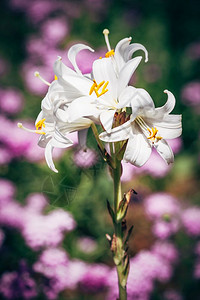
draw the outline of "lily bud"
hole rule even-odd
[[[123,198],[119,204],[118,210],[117,213],[117,222],[118,222],[122,221],[125,217],[127,212],[128,206],[132,195],[136,193],[132,188],[127,194],[124,194]]]

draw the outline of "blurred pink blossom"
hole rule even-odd
[[[188,83],[182,90],[182,98],[185,103],[189,105],[195,106],[200,104],[200,82],[196,81],[195,81]]]
[[[167,300],[183,300],[183,299],[182,295],[178,292],[174,290],[170,289],[168,291],[167,289],[164,293],[164,299]]]
[[[21,111],[23,107],[24,98],[23,97],[21,93],[18,90],[11,88],[10,89],[0,90],[0,109],[4,112],[8,114],[15,114]]]
[[[64,18],[58,18],[59,17],[55,18],[49,19],[42,25],[41,30],[43,38],[43,41],[50,45],[55,44],[57,44],[63,40],[67,36],[69,32],[69,28]]]
[[[97,248],[97,244],[94,239],[93,239],[89,237],[85,236],[86,237],[80,237],[77,242],[77,245],[80,251],[81,250],[82,252],[89,253],[90,253],[96,250]]]
[[[162,257],[171,263],[176,263],[178,261],[179,255],[177,248],[175,247],[173,243],[165,241],[165,242],[158,241],[154,243],[151,250],[152,252]]]
[[[179,137],[178,138],[167,140],[168,143],[172,149],[173,153],[175,154],[179,153],[182,147],[182,139],[183,138]]]
[[[145,199],[144,202],[145,211],[150,218],[155,219],[161,218],[167,216],[170,218],[171,216],[179,214],[180,210],[180,206],[176,198],[175,198],[169,194],[161,192],[160,193],[156,193],[152,194]]]
[[[13,183],[10,181],[6,179],[0,178],[0,204],[4,202],[2,201],[9,201],[9,199],[12,199],[16,191],[16,189]]]
[[[73,160],[76,165],[81,168],[89,168],[94,165],[97,161],[98,157],[96,151],[92,149],[87,148],[87,150],[85,151],[81,149],[74,153],[74,155]]]
[[[173,217],[170,221],[160,220],[155,221],[152,227],[152,231],[154,235],[158,238],[162,240],[164,240],[168,238],[173,234],[177,232],[180,226],[178,220],[174,218]]]
[[[199,236],[200,234],[200,208],[196,206],[187,209],[182,212],[181,219],[184,227],[188,235],[195,236]]]

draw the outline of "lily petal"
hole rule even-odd
[[[146,115],[146,110],[149,114],[152,110],[154,113],[155,108],[154,103],[151,97],[146,90],[140,88],[136,89],[136,88],[133,90],[131,103],[132,109],[132,110],[133,115],[136,110],[138,114]]]
[[[158,142],[154,144],[154,148],[155,147],[157,151],[160,155],[167,163],[168,164],[173,163],[174,161],[174,157],[173,152],[171,148],[167,142],[167,141],[163,139]]]
[[[132,38],[131,37],[129,38],[125,38],[119,41],[116,46],[115,48],[115,52],[114,57],[116,61],[118,69],[119,72],[123,66],[124,65],[126,61],[124,57],[124,54],[131,41]]]
[[[131,86],[129,86],[125,88],[121,93],[118,98],[119,100],[119,102],[117,106],[118,109],[128,107],[132,106],[131,105],[131,101],[133,97],[134,96],[137,89]]]
[[[99,136],[100,139],[105,142],[115,142],[128,139],[131,131],[131,121],[128,121],[126,122],[120,126],[116,127],[109,132],[111,133],[107,133],[106,131],[101,133]]]
[[[137,50],[141,50],[144,51],[145,55],[145,62],[148,62],[148,53],[145,47],[141,44],[137,43],[134,43],[130,45],[126,48],[124,55],[125,61],[126,61],[130,60],[134,52],[139,51]]]
[[[88,149],[87,148],[86,144],[88,131],[88,128],[78,131],[78,138],[80,147],[84,150]]]
[[[158,118],[163,118],[163,115],[168,114],[174,109],[175,103],[176,101],[174,96],[170,91],[166,90],[163,92],[166,93],[168,96],[167,102],[161,107],[155,109],[155,117]]]
[[[138,66],[142,58],[141,56],[134,58],[127,62],[121,70],[119,74],[118,83],[118,93],[116,94],[120,95],[120,94],[123,90],[128,84],[134,72]]]
[[[102,81],[109,82],[107,88],[108,90],[103,96],[109,99],[109,97],[111,97],[115,99],[117,99],[117,79],[112,60],[114,58],[110,57],[108,58],[104,58],[95,60],[93,64],[93,74],[95,81],[96,79],[97,84],[101,83]]]
[[[144,135],[137,127],[135,124],[132,124],[132,131],[133,131],[128,141],[126,149],[124,156],[124,160],[138,167],[140,167],[146,163],[150,156],[152,151],[152,149],[151,145]]]
[[[45,151],[45,157],[47,164],[50,169],[56,173],[58,173],[58,171],[55,167],[52,157],[54,147],[51,144],[51,139],[46,146]]]
[[[182,126],[181,119],[181,115],[167,115],[160,121],[155,119],[145,118],[144,119],[150,128],[152,127],[156,127],[158,130],[159,135],[165,139],[172,139],[180,136],[182,132]]]
[[[82,50],[88,50],[92,52],[94,52],[94,50],[90,47],[86,45],[82,44],[77,44],[73,46],[69,49],[68,53],[68,57],[74,68],[76,72],[80,75],[82,75],[82,73],[78,67],[76,61],[76,57],[78,53]]]
[[[113,123],[113,119],[115,112],[115,110],[109,110],[102,112],[100,115],[100,120],[105,130],[109,133],[110,133]]]
[[[80,119],[82,117],[87,117],[91,116],[97,118],[98,118],[101,112],[102,111],[97,108],[95,103],[91,103],[91,98],[88,96],[85,96],[78,98],[71,103],[68,108],[69,123],[70,122],[74,122],[76,119]]]

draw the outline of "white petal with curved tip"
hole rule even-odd
[[[128,84],[134,72],[138,66],[142,58],[141,56],[134,58],[129,61],[124,65],[119,74],[118,83],[118,93],[116,94],[120,95],[120,94],[123,90]]]
[[[115,110],[107,110],[103,112],[100,115],[100,120],[105,130],[109,133],[111,130],[113,123],[113,119],[115,112]]]
[[[167,142],[163,139],[158,142],[154,144],[154,148],[155,147],[157,151],[160,155],[167,163],[168,164],[173,163],[174,161],[174,156],[171,148]]]
[[[146,163],[150,156],[152,151],[152,148],[150,143],[139,129],[134,125],[132,125],[132,128],[133,132],[130,137],[127,144],[126,150],[124,156],[124,160],[138,167],[140,167]]]
[[[49,168],[56,173],[58,173],[58,171],[55,167],[52,157],[54,147],[51,144],[51,139],[46,146],[45,151],[45,156],[46,162]]]
[[[142,44],[134,43],[130,45],[129,45],[125,51],[124,55],[125,61],[127,61],[132,58],[133,53],[139,50],[140,50],[144,51],[145,55],[145,62],[148,62],[148,53],[146,49]]]
[[[131,41],[131,38],[125,38],[121,40],[117,43],[117,44],[115,48],[115,52],[114,57],[116,61],[118,69],[119,72],[121,69],[125,63],[126,62],[124,58],[124,54]]]
[[[69,49],[68,53],[68,57],[74,68],[77,73],[81,75],[82,73],[78,67],[76,61],[76,57],[78,53],[82,50],[88,50],[92,52],[94,52],[94,50],[90,47],[86,45],[82,44],[77,44],[73,46]]]
[[[174,109],[175,103],[176,101],[174,96],[170,91],[166,90],[163,92],[167,93],[168,97],[167,102],[161,107],[155,109],[155,117],[160,118],[161,118],[165,115],[163,114],[168,114]]]
[[[128,121],[126,122],[120,126],[116,127],[113,129],[112,129],[110,133],[104,132],[99,135],[99,137],[102,141],[107,142],[115,142],[128,139],[131,131],[131,121]]]

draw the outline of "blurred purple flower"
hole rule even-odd
[[[92,149],[87,148],[85,152],[83,149],[81,149],[74,153],[74,155],[73,160],[76,165],[81,168],[89,168],[95,164],[97,162],[98,158],[96,151]]]
[[[21,111],[23,107],[23,104],[24,100],[22,95],[18,90],[9,88],[11,89],[0,90],[0,109],[4,112],[8,114],[15,114]]]
[[[182,139],[183,138],[179,137],[178,138],[167,140],[168,143],[172,149],[172,151],[175,153],[173,154],[179,153],[182,147]]]
[[[53,19],[49,19],[44,23],[43,24],[41,30],[44,42],[50,45],[55,45],[59,43],[68,35],[69,31],[69,27],[67,24],[65,19],[63,18],[55,18]]]
[[[199,236],[200,234],[200,208],[198,207],[190,207],[182,212],[181,219],[184,227],[188,235],[195,236]]]
[[[10,151],[4,146],[0,145],[0,165],[5,165],[9,163],[12,159],[13,157]]]
[[[110,270],[106,265],[100,264],[94,264],[89,266],[88,266],[86,271],[81,281],[80,285],[83,290],[89,292],[97,293],[101,291],[108,286],[108,274]]]
[[[47,92],[48,88],[48,86],[42,82],[39,78],[34,76],[34,73],[37,71],[44,77],[46,81],[51,82],[53,79],[54,81],[54,74],[52,73],[52,69],[49,68],[51,67],[43,66],[35,66],[29,63],[25,63],[23,67],[21,73],[25,83],[29,91],[35,94],[40,96],[45,94]]]
[[[150,300],[150,295],[153,290],[154,286],[154,281],[157,280],[161,282],[165,282],[169,281],[172,275],[173,271],[171,264],[166,259],[161,256],[151,252],[152,251],[143,250],[138,253],[135,257],[130,260],[130,270],[128,282],[127,287],[128,296],[128,300],[136,299],[139,300]],[[108,295],[107,300],[115,299],[117,296],[117,275],[115,270],[113,269],[108,277],[109,281],[110,290]]]
[[[165,162],[158,153],[154,150],[153,150],[149,160],[140,168],[143,172],[150,174],[151,176],[158,177],[163,177],[170,171],[171,167],[171,166],[166,164]]]
[[[86,237],[80,237],[77,242],[77,245],[80,251],[81,250],[82,252],[89,253],[90,253],[96,250],[97,248],[97,244],[94,239],[84,236]]]
[[[195,106],[200,104],[200,82],[196,81],[195,81],[188,83],[182,90],[182,98],[185,103],[186,104],[190,105]]]
[[[25,270],[17,272],[18,271],[9,272],[5,272],[2,276],[0,280],[0,292],[5,298],[10,299],[31,299],[36,297],[37,295],[37,289],[35,281],[31,277],[29,272]]]
[[[75,222],[70,214],[60,209],[53,211],[47,215],[41,215],[30,213],[25,212],[25,216],[24,225],[22,229],[22,234],[28,246],[36,250],[40,249],[42,247],[55,247],[59,245],[62,241],[64,237],[64,232],[67,232],[73,230],[75,226]]]
[[[171,235],[177,232],[180,226],[179,225],[179,221],[172,217],[170,221],[158,220],[153,224],[152,229],[153,234],[158,238],[162,240],[169,238]]]
[[[41,213],[45,208],[48,204],[47,199],[44,195],[37,193],[33,193],[35,194],[30,194],[26,199],[27,206],[27,210],[32,211],[34,213]]]
[[[9,199],[12,199],[16,191],[16,189],[13,183],[10,181],[6,179],[0,178],[0,205],[4,204],[4,202],[5,200],[5,204]]]
[[[170,217],[174,215],[177,215],[180,211],[180,206],[176,198],[166,193],[156,193],[152,194],[145,199],[144,202],[145,210],[147,214],[150,218],[155,219],[166,217]]]
[[[152,247],[151,251],[157,255],[158,255],[165,259],[171,263],[176,263],[178,261],[179,255],[177,248],[175,247],[173,243],[167,242],[166,241],[164,242],[157,241]]]

